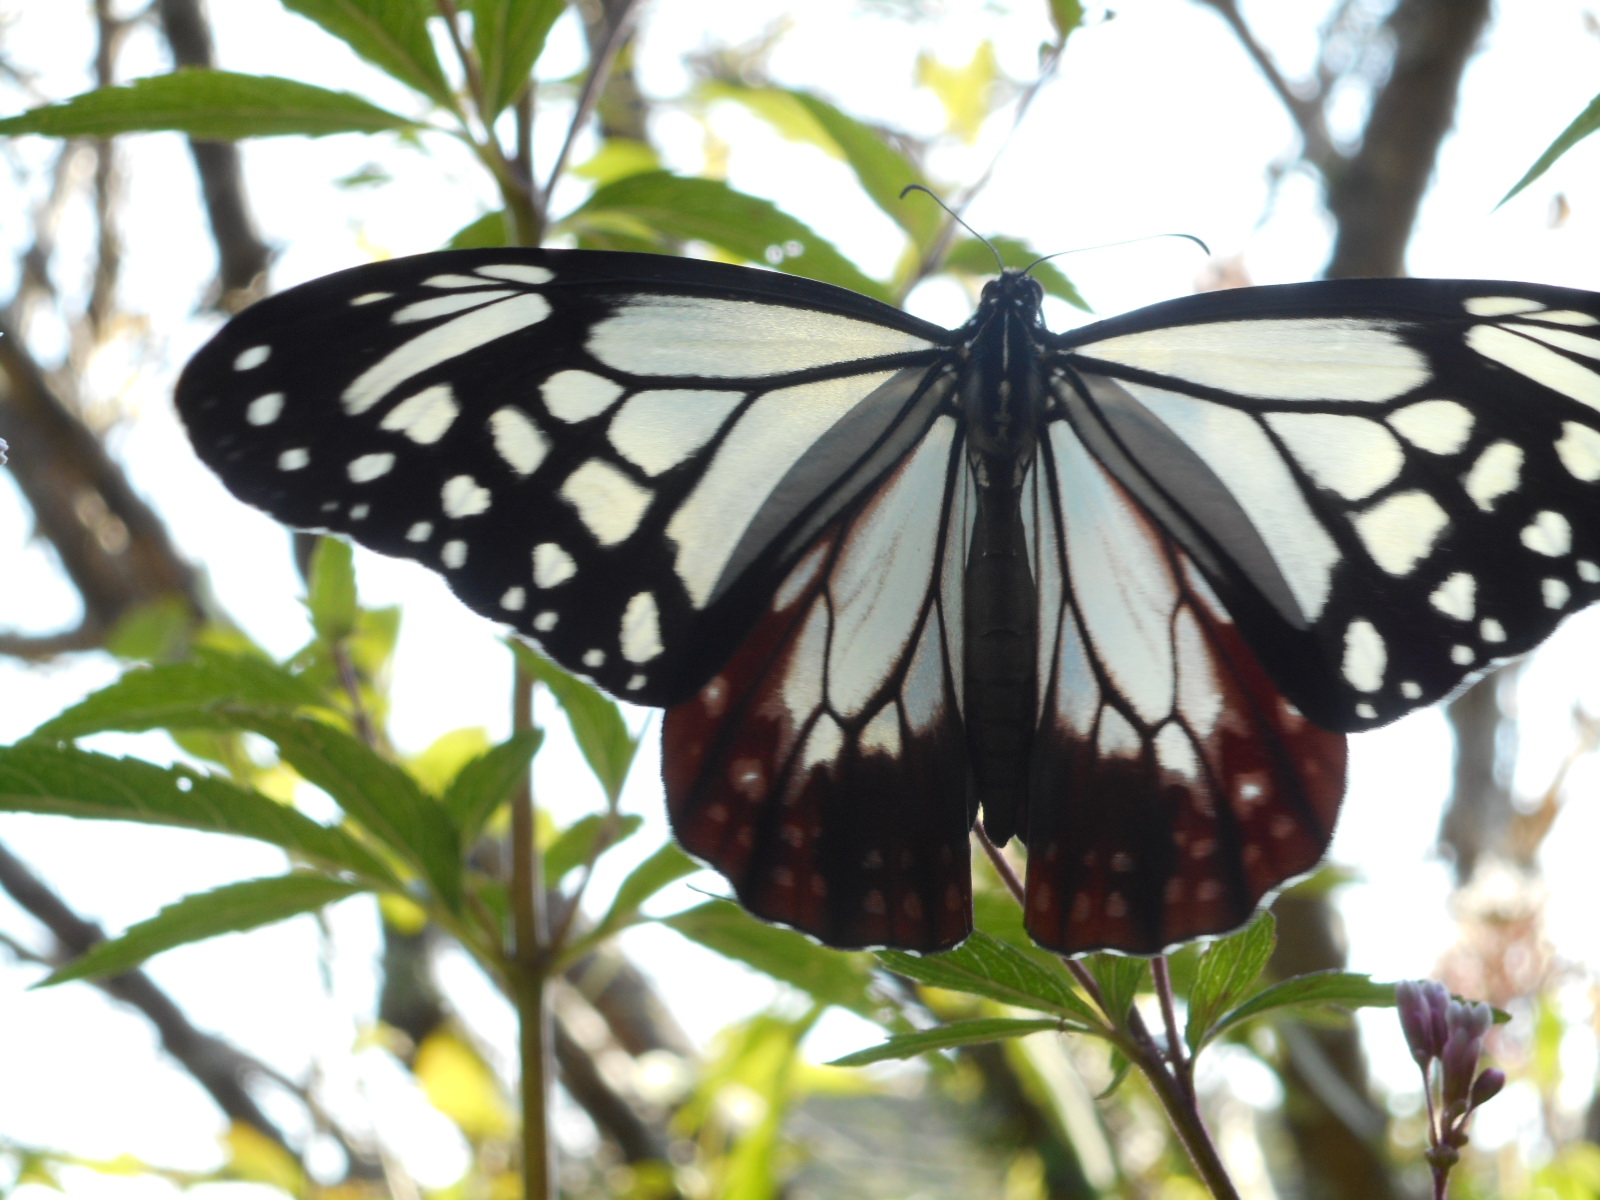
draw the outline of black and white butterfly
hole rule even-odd
[[[952,332],[850,292],[791,276],[685,259],[607,252],[457,251],[391,261],[338,273],[261,302],[227,325],[185,370],[177,403],[200,455],[238,496],[296,527],[333,530],[441,571],[467,605],[534,638],[554,659],[625,699],[663,707],[666,798],[680,842],[725,875],[749,910],[841,946],[951,947],[971,931],[969,833],[980,810],[990,837],[1028,845],[1026,924],[1038,942],[1068,954],[1102,947],[1141,953],[1240,925],[1268,892],[1317,863],[1328,843],[1345,782],[1344,732],[1376,726],[1444,695],[1493,662],[1527,650],[1600,591],[1600,294],[1521,284],[1410,280],[1338,281],[1194,295],[1059,335],[1043,327],[1039,284],[1013,271],[988,284],[972,321]]]

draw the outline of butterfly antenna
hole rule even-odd
[[[1062,251],[1043,256],[1030,263],[1021,273],[1026,275],[1039,265],[1052,259],[1078,253],[1115,248],[1163,238],[1176,238],[1190,240],[1200,247],[1209,258],[1212,253],[1208,245],[1197,236],[1186,233],[1159,233],[1108,243],[1101,243]]]
[[[968,231],[977,240],[986,246],[996,259],[997,266],[1003,273],[1005,265],[998,250],[991,241],[979,233],[969,224],[935,192],[928,187],[919,183],[913,183],[906,186],[898,196],[902,200],[910,193],[914,191],[926,194],[955,222]]]

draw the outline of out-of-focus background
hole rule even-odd
[[[1041,83],[1041,51],[1058,36],[1043,0],[814,0],[652,0],[550,205],[559,217],[600,185],[657,165],[774,201],[879,280],[904,267],[905,237],[850,169],[762,93],[774,86],[820,96],[903,151],[980,232],[1023,240],[1040,253],[1091,248],[1056,261],[1099,317],[1203,288],[1371,273],[1503,278],[1595,288],[1600,277],[1599,149],[1582,146],[1503,208],[1496,203],[1594,94],[1600,23],[1579,0],[1493,6],[1486,0],[1145,0],[1089,9]],[[0,425],[15,461],[0,473],[0,744],[117,678],[125,663],[105,648],[120,621],[174,592],[284,658],[311,636],[289,534],[232,499],[191,454],[170,404],[180,366],[241,299],[377,258],[436,249],[498,203],[487,174],[446,134],[271,138],[226,148],[161,133],[102,140],[0,139]],[[496,1196],[512,1013],[458,950],[366,900],[155,958],[135,998],[82,983],[29,992],[61,953],[68,912],[116,933],[183,895],[282,868],[282,853],[253,843],[143,826],[0,816],[0,1192],[132,1196],[194,1189],[340,1186]],[[1596,1103],[1596,725],[1600,622],[1574,616],[1542,650],[1454,701],[1353,741],[1352,781],[1327,876],[1278,906],[1283,971],[1345,966],[1385,979],[1431,976],[1513,1014],[1490,1041],[1513,1084],[1479,1115],[1462,1195],[1600,1196],[1600,1103]],[[641,924],[595,964],[611,988],[575,980],[557,998],[569,1045],[560,1123],[571,1195],[696,1195],[775,1110],[773,1150],[749,1196],[1193,1196],[1150,1104],[1133,1086],[1100,1103],[1106,1052],[1057,1040],[862,1075],[810,1066],[881,1039],[882,1030],[835,1007],[810,1024],[786,1092],[763,1090],[739,1049],[808,1010],[794,991],[656,925]],[[1389,1012],[1341,1025],[1276,1027],[1211,1052],[1200,1080],[1225,1155],[1247,1196],[1374,1198],[1421,1194],[1418,1078]],[[420,99],[276,0],[0,3],[0,116],[185,63],[303,79],[419,116]],[[508,730],[511,666],[498,634],[419,568],[357,552],[362,603],[401,606],[388,731],[401,755],[419,754],[452,729]],[[623,5],[582,0],[558,18],[538,66],[531,155],[547,171],[564,139],[594,44]],[[202,1073],[161,1050],[158,1034],[187,1026],[260,1063],[241,1076],[290,1154],[264,1150],[222,1112]],[[561,827],[602,804],[554,704],[541,695],[537,795]],[[650,712],[630,714],[647,735],[622,800],[645,828],[601,865],[600,891],[665,839]],[[908,309],[951,326],[970,312],[971,289],[944,275],[911,290]],[[174,743],[155,733],[94,738],[96,749],[171,763]],[[660,892],[647,911],[667,914],[724,889],[707,873]],[[408,1040],[393,1033],[408,997],[429,1014]],[[1175,238],[1092,248],[1173,231],[1205,239],[1212,257]],[[1090,318],[1052,299],[1053,328]],[[454,1037],[414,1053],[445,1018]]]

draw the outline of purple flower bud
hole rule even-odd
[[[1396,1001],[1403,1032],[1414,1059],[1425,1071],[1429,1062],[1442,1052],[1447,1037],[1446,1008],[1450,998],[1442,985],[1432,981],[1407,981],[1396,983]]]
[[[1470,1094],[1470,1108],[1475,1108],[1485,1103],[1496,1095],[1504,1088],[1506,1081],[1506,1074],[1498,1068],[1488,1068],[1483,1071],[1473,1083]]]
[[[1442,1098],[1446,1111],[1459,1104],[1463,1116],[1468,1107],[1473,1079],[1482,1050],[1483,1035],[1492,1023],[1492,1011],[1487,1004],[1451,1002],[1448,1015],[1449,1032],[1441,1057],[1443,1071]]]

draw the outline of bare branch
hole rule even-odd
[[[603,6],[607,23],[602,38],[596,45],[591,32],[591,65],[562,146],[549,175],[543,194],[545,203],[564,172],[575,140],[595,111],[618,55],[631,33],[634,20],[640,7],[639,0],[613,0]]]

